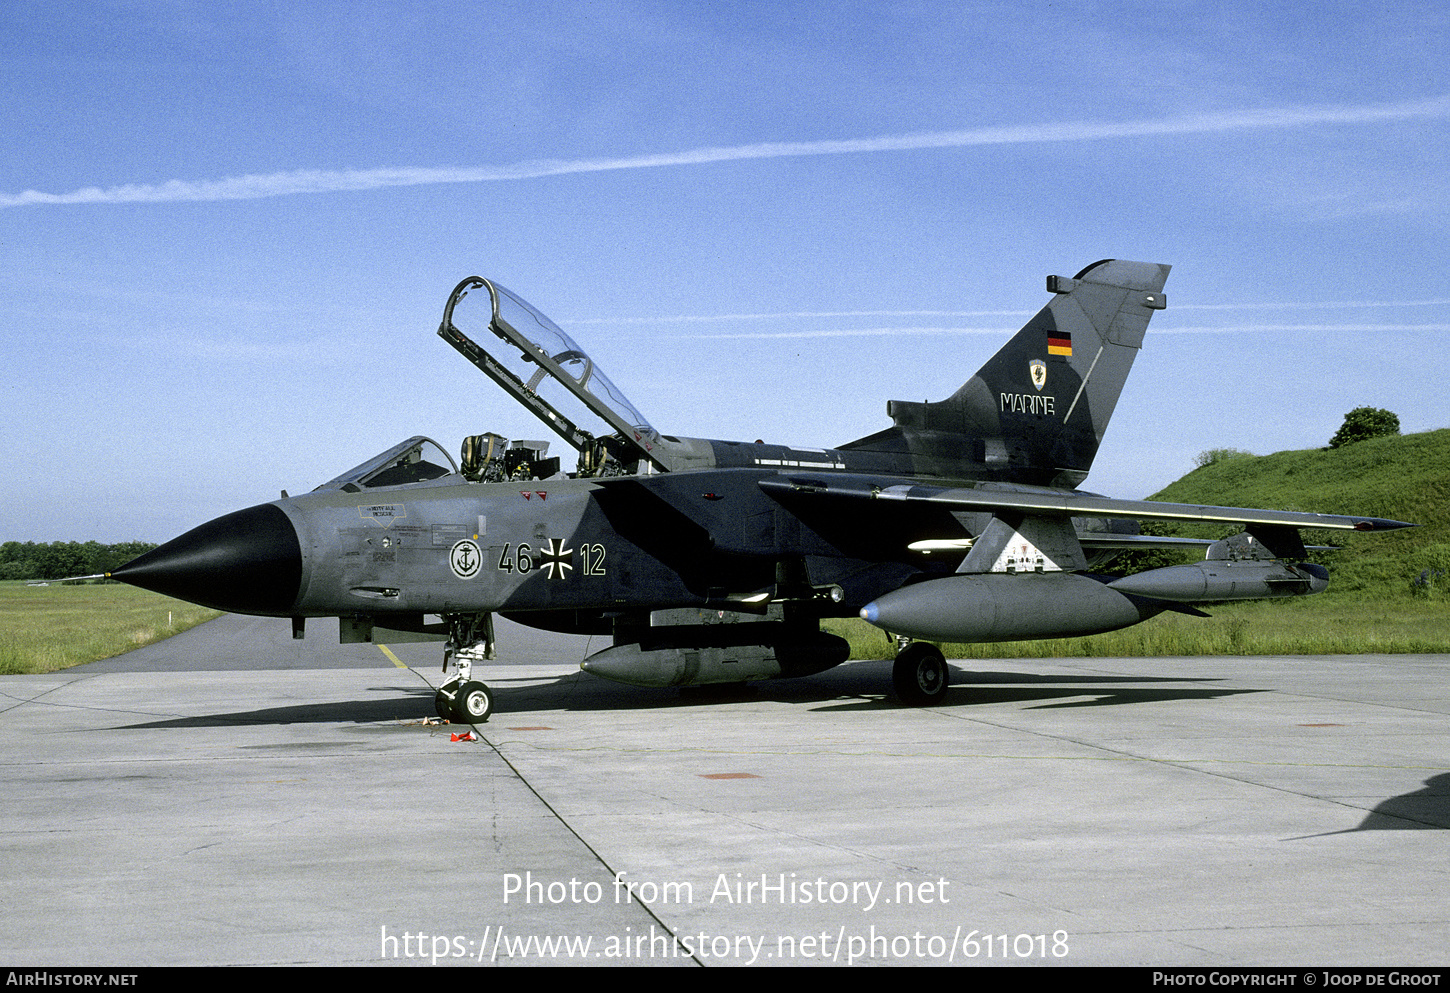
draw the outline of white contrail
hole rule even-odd
[[[935,335],[1012,335],[1018,328],[1005,326],[996,328],[976,327],[903,326],[848,329],[844,328],[789,331],[729,332],[688,335],[684,337],[707,340],[756,339],[803,339]],[[1450,330],[1450,324],[1432,323],[1428,324],[1276,324],[1172,327],[1156,326],[1149,332],[1155,336],[1183,334],[1236,334],[1282,332],[1305,333],[1346,333],[1359,334],[1401,332],[1416,333],[1443,333]]]
[[[159,184],[130,184],[105,188],[91,187],[60,194],[33,191],[0,195],[0,207],[55,204],[132,203],[252,199],[303,193],[339,192],[427,184],[493,182],[589,172],[694,165],[737,160],[968,147],[976,145],[1087,141],[1129,137],[1293,128],[1319,125],[1359,125],[1407,119],[1450,117],[1450,95],[1411,101],[1364,105],[1326,105],[1247,109],[1124,122],[1078,121],[992,127],[861,139],[763,143],[631,157],[564,160],[534,160],[503,166],[463,167],[407,167],[358,170],[302,170],[208,180],[172,180]]]
[[[563,322],[570,327],[589,325],[620,325],[714,323],[869,317],[888,318],[928,317],[949,318],[985,317],[1029,317],[1036,311],[1013,309],[955,311],[951,310],[797,311],[700,315],[670,315],[622,317],[566,318]],[[1450,299],[1426,299],[1420,300],[1346,301],[1285,301],[1193,304],[1175,302],[1172,310],[1249,310],[1266,311],[1356,309],[1437,306],[1450,305]],[[743,332],[734,336],[794,336],[796,332]],[[830,334],[871,334],[886,333],[891,329],[872,330],[823,332]],[[990,329],[963,329],[971,332],[986,331]],[[955,330],[943,328],[927,328],[932,331]],[[1284,328],[1297,328],[1301,325],[1283,325]],[[716,337],[732,336],[728,331]]]
[[[1012,335],[1017,329],[1013,327],[979,328],[953,327],[912,326],[908,327],[887,327],[848,329],[829,329],[786,331],[734,332],[688,335],[683,337],[706,340],[747,339],[787,339],[898,336],[915,335]]]
[[[1344,301],[1252,302],[1206,304],[1175,304],[1175,310],[1191,309],[1204,310],[1230,310],[1251,309],[1267,311],[1293,309],[1338,309],[1437,306],[1450,305],[1450,299],[1426,299],[1418,300]]]
[[[1450,324],[1440,323],[1422,324],[1280,324],[1244,325],[1163,327],[1156,330],[1160,334],[1201,334],[1279,332],[1350,333],[1443,333],[1450,329]]]
[[[815,319],[857,317],[970,317],[993,316],[1029,316],[1034,312],[1027,310],[986,310],[964,311],[914,310],[886,310],[882,311],[842,311],[747,313],[733,314],[653,316],[598,318],[585,318],[569,320],[570,326],[589,324],[661,324],[773,320]]]

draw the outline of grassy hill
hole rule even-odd
[[[1335,449],[1282,452],[1263,456],[1236,454],[1197,469],[1149,498],[1163,501],[1373,516],[1411,522],[1420,527],[1388,533],[1305,532],[1305,543],[1342,545],[1339,551],[1311,556],[1331,570],[1331,585],[1322,598],[1385,599],[1393,600],[1418,595],[1412,584],[1425,569],[1450,572],[1450,428],[1419,434],[1371,439]],[[1220,536],[1202,527],[1172,532],[1207,537]]]

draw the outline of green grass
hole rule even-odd
[[[46,673],[116,655],[161,640],[217,616],[219,612],[121,584],[27,586],[23,581],[0,582],[0,674]]]
[[[940,644],[945,655],[952,659],[1246,655],[1450,653],[1450,610],[1444,600],[1367,601],[1356,605],[1319,596],[1304,599],[1239,603],[1206,607],[1207,619],[1169,612],[1121,631],[1076,638],[977,644]],[[853,659],[894,658],[895,648],[883,632],[859,619],[829,620],[824,626],[851,642]]]

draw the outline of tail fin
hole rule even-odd
[[[895,426],[841,448],[909,457],[905,471],[915,474],[1074,487],[1086,477],[1143,338],[1151,313],[1167,306],[1162,290],[1171,266],[1104,259],[1071,278],[1048,276],[1047,287],[1054,297],[964,385],[945,401],[932,402],[891,401],[887,408]]]

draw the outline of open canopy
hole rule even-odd
[[[577,424],[578,414],[570,415],[564,410],[579,407],[606,424],[613,457],[623,461],[647,460],[661,470],[668,470],[655,451],[659,443],[658,433],[580,346],[545,315],[497,283],[476,276],[463,280],[449,296],[439,334],[581,453],[588,456],[596,443],[595,434]],[[488,352],[454,324],[455,309],[473,289],[486,289],[489,295],[488,330],[509,345],[498,355]]]

